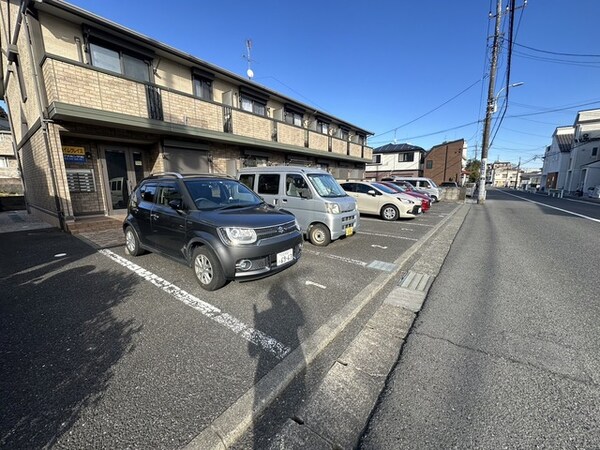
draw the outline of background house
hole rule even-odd
[[[488,165],[487,170],[490,175],[490,180],[493,187],[511,187],[516,188],[520,182],[520,170],[514,167],[511,162],[503,162],[497,161]]]
[[[571,193],[580,193],[585,194],[588,189],[600,184],[600,109],[580,111],[577,115],[574,125],[573,144],[570,154],[569,166],[566,174],[565,189]]]
[[[438,185],[446,181],[453,181],[461,185],[463,169],[465,168],[467,159],[467,143],[463,138],[455,141],[442,143],[433,147],[424,157],[423,176],[431,179]]]
[[[422,176],[422,163],[425,153],[423,148],[406,143],[399,144],[389,144],[373,149],[372,163],[367,164],[364,175],[365,179],[374,180],[381,180],[382,177],[397,176]]]
[[[564,189],[568,170],[570,162],[570,154],[573,143],[574,133],[574,127],[570,126],[564,126],[562,127],[557,127],[554,132],[552,138],[552,144],[546,148],[540,184],[544,191],[551,189]]]

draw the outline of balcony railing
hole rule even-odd
[[[219,132],[223,132],[269,142],[273,142],[316,150],[324,152],[361,158],[371,159],[372,149],[364,145],[351,142],[247,112],[231,106],[211,102],[153,84],[142,83],[75,62],[48,56],[43,63],[43,72],[49,104],[59,102],[111,112],[174,123]]]

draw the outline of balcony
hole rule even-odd
[[[219,139],[226,141],[232,137],[247,138],[264,142],[265,146],[273,147],[274,144],[281,144],[283,149],[293,147],[337,155],[339,160],[345,156],[349,159],[371,159],[372,149],[363,145],[351,142],[257,115],[230,106],[205,101],[192,96],[155,85],[138,82],[105,72],[76,62],[72,62],[54,57],[47,57],[43,64],[43,73],[48,100],[48,104],[59,103],[144,119],[148,119],[195,128],[219,134]]]

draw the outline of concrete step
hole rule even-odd
[[[75,234],[109,230],[120,230],[122,227],[122,220],[109,217],[95,217],[93,218],[77,219],[73,222],[68,222],[67,225],[68,233]]]

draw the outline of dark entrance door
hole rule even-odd
[[[107,197],[110,204],[109,210],[116,212],[122,212],[126,209],[129,199],[129,197],[135,186],[144,176],[144,169],[142,161],[142,153],[140,150],[124,147],[104,147],[104,156],[108,181]]]

